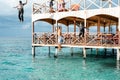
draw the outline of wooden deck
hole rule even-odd
[[[102,33],[91,35],[87,34],[89,33],[84,33],[86,34],[85,37],[80,37],[76,34],[72,33],[66,33],[62,34],[63,36],[63,41],[62,46],[67,47],[76,47],[74,46],[79,47],[85,46],[87,47],[91,47],[92,49],[92,45],[94,47],[98,46],[97,47],[112,48],[112,47],[114,48],[118,47],[118,48],[120,47],[119,40],[119,34],[110,34]],[[57,42],[58,38],[57,40],[57,35],[53,33],[40,33],[42,34],[38,33],[40,34],[35,33],[34,36],[34,42],[31,44],[34,46],[57,46],[58,43]]]
[[[76,47],[83,48],[83,53],[85,58],[86,56],[86,48],[110,48],[117,49],[117,60],[120,60],[120,1],[118,0],[79,0],[79,3],[74,0],[69,0],[71,1],[68,1],[62,10],[59,10],[58,7],[58,3],[55,3],[55,5],[52,9],[45,4],[41,4],[35,3],[33,4],[32,17],[32,54],[35,55],[35,47],[42,47],[46,46],[51,47],[57,47],[58,45],[58,38],[56,33],[55,32],[55,28],[58,28],[59,24],[62,24],[66,26],[67,28],[67,29],[66,33],[62,33],[63,40],[62,47]],[[44,32],[45,33],[35,32],[35,24],[37,21],[41,21],[49,23],[52,25],[52,33]],[[79,32],[76,31],[77,24],[81,24],[83,23],[85,24],[81,25],[87,29],[93,26],[96,26],[97,28],[97,33],[90,34],[92,33],[85,31],[85,33],[84,37],[80,37],[78,36]],[[71,33],[69,31],[69,25],[73,24],[74,31],[75,32]],[[110,28],[112,27],[110,26],[115,26],[116,28],[116,32],[114,33],[110,33],[112,32]],[[77,6],[74,10],[72,2],[75,2],[76,5],[77,3]],[[104,32],[101,32],[100,28],[103,27],[104,27]],[[105,28],[107,27],[108,31],[109,32],[105,33]],[[43,27],[39,28],[42,29],[42,28]],[[95,7],[92,7],[93,6]]]

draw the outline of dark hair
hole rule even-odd
[[[19,1],[20,4],[22,4],[22,1]]]

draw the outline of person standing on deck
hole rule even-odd
[[[61,44],[63,41],[62,35],[62,31],[61,27],[58,27],[57,33],[58,37],[58,49],[60,52],[61,48]]]
[[[84,28],[83,26],[81,27],[80,28],[79,38],[82,34],[82,37],[84,37],[84,31],[85,33]]]
[[[58,0],[58,11],[60,11],[64,9],[65,5],[65,1],[63,0]]]
[[[80,23],[82,24],[77,24],[79,28],[80,32],[79,30],[79,37],[81,37],[81,34],[83,38],[84,36],[85,30],[84,23]]]
[[[53,1],[55,0],[50,0],[50,2],[49,7],[52,8],[53,8]]]
[[[22,3],[22,1],[19,1],[19,4],[15,7],[13,7],[18,9],[18,17],[21,23],[22,22],[24,21],[24,7],[23,9],[24,5],[28,4],[27,3],[27,0],[26,1],[25,3]]]
[[[50,12],[54,12],[53,7],[54,4],[53,3],[54,0],[50,0],[49,6],[50,8]]]

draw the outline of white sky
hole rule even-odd
[[[19,4],[19,0],[0,0],[0,15],[13,15],[17,14],[17,9],[13,8],[13,7],[18,5]],[[24,5],[25,12],[26,14],[24,15],[28,14],[27,15],[30,15],[32,8],[32,3],[43,3],[47,1],[51,1],[49,0],[28,0],[28,3],[25,7]],[[72,2],[73,3],[75,1],[79,2],[80,0],[71,0]],[[26,0],[20,0],[24,3]],[[65,2],[69,2],[70,0],[65,0]],[[117,1],[119,0],[115,0]]]
[[[13,8],[14,7],[18,5],[19,4],[19,0],[0,0],[0,15],[17,15],[17,9]],[[35,3],[45,3],[46,1],[50,1],[48,0],[28,0],[28,2],[26,6],[24,6],[25,14],[26,16],[26,14],[29,15],[30,15],[32,8],[32,4]],[[26,0],[20,0],[24,3]]]
[[[17,9],[13,8],[14,7],[17,6],[19,4],[19,0],[0,0],[0,15],[16,15],[17,14]],[[28,4],[26,6],[24,6],[25,12],[27,15],[28,13],[30,14],[31,11],[32,3],[33,1],[38,1],[38,0],[28,0]],[[24,3],[26,0],[21,0]],[[40,0],[39,1],[40,1]]]
[[[17,9],[13,8],[14,7],[18,5],[19,4],[19,0],[0,0],[0,16],[3,15],[17,15],[18,13]],[[31,15],[32,5],[34,3],[42,3],[50,0],[28,0],[28,1],[27,5],[24,6],[25,14],[25,16],[30,16]],[[25,0],[21,0],[23,3],[27,1]]]

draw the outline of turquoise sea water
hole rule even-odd
[[[54,59],[53,55],[55,51],[54,47],[51,48],[51,57],[48,56],[48,48],[46,47],[41,47],[36,49],[36,57],[34,58],[32,58],[31,52],[31,39],[29,38],[3,38],[1,39],[0,40],[0,80],[120,80],[120,70],[119,61],[117,64],[116,57],[116,56],[112,54],[111,50],[108,50],[107,52],[107,56],[105,57],[103,52],[100,49],[97,57],[95,54],[95,49],[91,52],[93,53],[89,52],[92,50],[87,50],[87,58],[85,59],[83,59],[81,49],[77,48],[73,48],[74,54],[75,55],[71,56],[70,55],[71,52],[69,48],[66,48],[62,49],[62,51],[59,55],[57,59]]]

